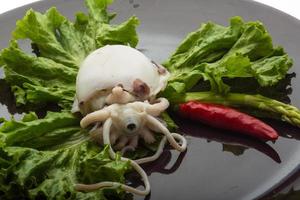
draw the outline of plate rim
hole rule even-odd
[[[300,180],[300,162],[299,162],[297,167],[296,167],[291,171],[289,172],[287,176],[286,176],[277,183],[273,183],[275,184],[267,190],[261,194],[260,194],[254,199],[263,199],[271,197],[275,194],[273,193],[276,192],[276,194],[286,187],[281,188],[283,187],[281,186],[287,184],[286,186],[291,185],[286,183],[293,182],[299,180]],[[17,13],[22,13],[23,11],[25,15],[27,10],[28,10],[34,6],[38,6],[39,5],[45,8],[49,8],[53,6],[57,3],[73,2],[70,0],[37,0],[37,1],[20,6],[4,12],[0,14],[0,19],[3,18],[9,17]],[[300,26],[300,20],[288,13],[271,6],[265,4],[257,1],[251,0],[239,0],[242,2],[248,3],[261,7],[270,11],[276,13],[282,17],[286,18],[288,20],[292,20],[292,21]],[[84,0],[81,0],[83,4],[84,4]]]

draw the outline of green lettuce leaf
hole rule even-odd
[[[75,86],[77,70],[56,62],[50,59],[42,57],[38,57],[27,54],[20,49],[15,41],[12,41],[9,47],[1,51],[1,55],[5,63],[4,69],[5,75],[5,79],[11,86],[16,98],[17,105],[21,105],[27,103],[43,105],[48,102],[58,102],[61,107],[66,108],[71,107],[75,92]]]
[[[17,121],[13,120],[4,122],[0,129],[0,196],[1,199],[106,199],[104,190],[96,191],[87,194],[73,190],[76,183],[95,183],[103,181],[113,181],[124,182],[124,175],[130,168],[129,162],[120,161],[118,157],[116,160],[111,160],[108,151],[108,147],[101,148],[91,141],[86,131],[81,129],[78,125],[79,119],[67,112],[55,113],[49,112],[44,119],[38,119],[36,115],[32,113],[25,115],[22,121]]]
[[[6,79],[11,86],[16,98],[17,105],[31,105],[42,106],[49,102],[58,104],[64,109],[70,109],[75,95],[75,85],[77,72],[80,65],[84,58],[92,51],[108,44],[119,44],[128,45],[135,47],[138,42],[136,27],[140,22],[136,17],[132,17],[127,21],[119,25],[110,25],[109,22],[115,15],[107,12],[107,7],[113,0],[84,0],[89,10],[89,14],[77,13],[75,23],[70,21],[58,12],[57,8],[51,8],[44,15],[31,9],[26,13],[25,17],[17,22],[17,26],[13,33],[13,38],[9,47],[1,51],[0,56],[0,62],[4,67]],[[17,40],[22,39],[31,39],[33,51],[35,55],[28,54],[19,48]]]
[[[240,17],[233,17],[230,22],[231,23],[229,27],[225,27],[211,22],[202,25],[199,30],[189,33],[173,54],[164,64],[171,72],[176,72],[176,70],[184,70],[185,68],[189,68],[196,65],[200,63],[211,62],[215,62],[228,52],[238,39],[241,35],[244,23]]]
[[[136,47],[138,40],[135,27],[140,23],[136,17],[132,17],[127,21],[118,25],[109,25],[110,20],[116,15],[107,12],[107,7],[113,0],[84,0],[89,11],[88,15],[80,12],[76,14],[75,23],[71,22],[58,12],[56,8],[51,8],[44,14],[31,10],[26,13],[25,17],[17,22],[17,26],[13,33],[13,37],[8,48],[4,49],[0,52],[0,64],[3,68],[5,73],[5,80],[11,87],[16,99],[17,106],[28,106],[32,108],[43,107],[49,103],[57,104],[62,108],[62,112],[48,112],[46,116],[40,119],[33,113],[26,114],[21,121],[1,119],[0,136],[0,199],[106,199],[116,195],[122,199],[124,192],[118,189],[110,190],[102,190],[86,193],[75,191],[74,187],[75,183],[95,183],[105,181],[125,182],[124,174],[130,170],[130,163],[121,161],[119,157],[115,160],[110,159],[107,147],[97,146],[95,142],[91,140],[86,130],[81,129],[79,125],[80,120],[69,112],[73,103],[75,92],[76,75],[82,61],[90,52],[107,44],[121,44]],[[17,40],[30,39],[34,54],[27,53],[19,47]]]
[[[85,2],[86,4],[87,9],[88,7],[90,17],[95,21],[107,23],[109,23],[109,21],[115,17],[115,14],[113,13],[108,13],[106,9],[107,9],[108,5],[112,4],[113,2],[113,0],[86,0]]]
[[[263,87],[275,85],[286,76],[287,72],[292,65],[292,61],[281,47],[273,47],[271,36],[260,22],[245,22],[239,17],[233,17],[230,21],[230,26],[225,27],[212,23],[203,24],[200,29],[188,35],[175,52],[164,64],[172,73],[168,86],[162,95],[166,97],[175,98],[179,98],[171,94],[183,94],[191,89],[200,81],[209,81],[211,91],[218,94],[227,94],[230,90],[230,86],[225,83],[223,79],[246,78],[253,78]]]

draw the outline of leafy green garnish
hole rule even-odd
[[[2,50],[0,54],[0,63],[4,69],[6,81],[10,84],[18,105],[42,107],[48,103],[56,103],[62,108],[62,112],[48,112],[45,118],[40,119],[33,113],[26,114],[21,121],[12,120],[8,121],[1,119],[3,123],[0,128],[0,199],[106,199],[107,194],[111,195],[118,194],[119,198],[125,193],[117,189],[108,191],[102,190],[86,193],[76,191],[74,187],[76,183],[90,184],[105,181],[125,182],[124,174],[130,169],[130,164],[119,159],[112,160],[109,155],[107,147],[97,146],[95,142],[90,140],[88,133],[79,126],[80,119],[70,113],[75,94],[75,87],[77,72],[83,59],[92,51],[108,44],[120,44],[136,46],[138,41],[136,26],[140,23],[136,17],[132,17],[127,21],[119,25],[109,25],[110,20],[116,15],[107,12],[107,7],[113,0],[85,0],[90,14],[79,13],[75,16],[77,20],[73,23],[60,14],[56,8],[51,8],[44,14],[32,10],[28,11],[23,19],[19,20],[8,48]],[[31,41],[34,54],[28,54],[19,47],[18,43],[19,39],[27,39]]]
[[[300,110],[295,107],[273,99],[286,100],[286,96],[289,92],[287,87],[290,85],[289,79],[293,77],[287,73],[293,63],[292,59],[287,55],[281,47],[274,47],[271,37],[261,22],[245,22],[239,17],[233,17],[230,21],[230,26],[226,27],[211,23],[203,24],[198,31],[190,33],[173,54],[164,64],[171,71],[171,77],[165,90],[160,95],[167,98],[176,108],[176,104],[188,101],[199,101],[226,105],[227,106],[236,107],[255,115],[280,119],[296,126],[300,127]],[[249,91],[249,84],[254,85]]]
[[[17,121],[13,120],[4,122],[0,129],[0,183],[1,199],[68,199],[79,199],[83,198],[90,199],[106,199],[102,191],[98,191],[86,194],[74,190],[75,183],[93,183],[110,180],[111,181],[124,182],[124,173],[130,169],[129,163],[118,160],[111,160],[108,151],[107,147],[102,148],[91,141],[89,136],[86,131],[81,129],[78,125],[79,119],[67,112],[55,113],[50,113],[43,119],[37,119],[36,115],[32,113],[24,116],[23,121]]]
[[[225,95],[230,91],[230,86],[224,83],[224,78],[254,78],[262,87],[275,85],[284,78],[288,70],[292,65],[292,61],[283,50],[282,48],[273,46],[271,37],[264,27],[260,22],[245,22],[239,17],[233,17],[229,27],[225,27],[212,23],[203,24],[200,29],[195,32],[189,34],[177,49],[173,55],[164,64],[172,73],[169,83],[163,95],[171,98],[174,93],[183,94],[191,89],[201,80],[208,80],[210,83],[210,90],[215,93]]]
[[[113,0],[84,0],[89,11],[88,15],[82,12],[76,13],[76,19],[74,23],[59,13],[56,8],[51,8],[44,14],[31,10],[27,12],[24,18],[18,21],[9,47],[0,51],[0,65],[4,68],[5,80],[9,83],[16,98],[17,105],[42,107],[48,103],[58,104],[62,108],[62,112],[48,112],[45,118],[39,119],[35,113],[26,114],[21,121],[0,119],[3,124],[0,128],[0,199],[106,199],[107,189],[88,193],[77,192],[73,186],[77,183],[95,183],[105,181],[125,182],[124,174],[130,169],[129,163],[121,161],[118,156],[114,161],[110,158],[107,147],[100,147],[90,140],[88,133],[79,127],[79,119],[70,113],[75,93],[76,76],[80,65],[84,58],[94,50],[109,44],[121,44],[135,47],[138,42],[136,28],[139,22],[135,16],[118,25],[111,25],[110,22],[116,14],[107,12],[107,7]],[[231,86],[230,81],[237,79],[245,79],[256,82],[261,88],[274,86],[282,81],[292,64],[292,60],[286,54],[281,47],[274,47],[270,35],[260,22],[245,22],[239,17],[233,17],[230,22],[230,26],[226,27],[211,23],[203,24],[200,29],[188,35],[175,52],[164,64],[172,74],[165,91],[160,94],[168,99],[174,104],[191,100],[200,100],[239,107],[253,108],[274,114],[284,120],[296,125],[300,125],[300,112],[296,108],[262,96],[237,93],[230,93],[237,88]],[[131,158],[136,158],[146,156],[157,148],[159,137],[154,145],[146,145],[138,148],[136,153],[129,153]],[[28,54],[19,47],[18,40],[30,39],[34,54]],[[209,82],[209,89],[203,92],[190,92],[198,84]],[[171,129],[177,129],[176,125],[167,113],[163,113],[163,117]],[[122,197],[123,192],[117,189],[109,191],[110,195],[116,193]]]
[[[119,44],[130,45],[134,47],[137,45],[138,39],[136,32],[136,26],[140,23],[136,17],[132,17],[127,21],[119,25],[110,25],[109,22],[116,15],[107,13],[106,8],[113,1],[109,0],[85,0],[86,4],[89,10],[88,16],[83,13],[77,13],[75,23],[73,23],[60,14],[56,8],[51,8],[44,14],[31,10],[26,13],[25,17],[17,22],[17,26],[13,34],[13,38],[9,47],[3,50],[0,54],[0,59],[4,64],[5,75],[6,79],[11,86],[16,97],[17,105],[22,105],[31,104],[39,106],[50,102],[57,103],[64,109],[70,109],[74,99],[76,77],[79,66],[85,57],[92,51],[108,44]],[[36,55],[29,55],[19,48],[17,41],[20,39],[30,39]]]

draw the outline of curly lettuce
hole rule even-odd
[[[111,25],[110,22],[116,14],[107,12],[107,7],[113,0],[84,0],[88,9],[88,14],[80,12],[76,14],[75,22],[71,22],[54,7],[43,14],[29,9],[24,18],[18,21],[9,46],[0,52],[0,65],[4,68],[6,82],[11,86],[18,106],[27,106],[42,107],[50,103],[58,104],[62,108],[60,112],[48,112],[44,118],[39,118],[33,113],[26,114],[21,121],[1,119],[2,124],[0,128],[0,199],[96,199],[105,200],[116,194],[121,198],[125,195],[120,189],[102,190],[88,193],[78,192],[73,188],[76,183],[93,183],[107,181],[125,182],[124,174],[130,170],[130,163],[121,161],[119,157],[114,160],[110,158],[107,147],[97,146],[90,138],[87,132],[80,128],[78,118],[70,113],[75,93],[76,76],[80,65],[84,58],[94,50],[108,44],[121,44],[135,47],[139,41],[136,31],[139,21],[135,16],[118,25]],[[239,107],[247,107],[254,108],[278,115],[284,120],[296,125],[300,125],[300,112],[296,108],[259,95],[240,94],[246,91],[244,87],[240,88],[240,93],[231,93],[235,88],[232,84],[231,80],[241,79],[256,83],[262,88],[275,86],[283,81],[289,69],[292,65],[292,61],[281,47],[274,47],[270,35],[260,22],[245,22],[239,17],[235,17],[230,20],[230,26],[226,27],[210,22],[201,26],[199,30],[190,33],[173,54],[164,64],[172,74],[166,89],[161,95],[169,99],[173,104],[190,100],[199,100]],[[135,153],[129,156],[133,158],[146,156],[157,148],[153,146],[140,147]],[[25,39],[31,41],[33,54],[27,53],[19,47],[18,42]],[[199,84],[204,84],[208,83],[209,89],[202,92],[195,92],[191,91]],[[171,129],[177,126],[165,112],[163,116]]]
[[[29,104],[37,106],[42,106],[50,102],[59,104],[63,109],[70,109],[75,96],[75,85],[77,72],[80,65],[84,58],[92,51],[108,44],[119,44],[128,45],[135,47],[138,42],[138,37],[136,31],[139,20],[134,16],[119,25],[113,25],[109,24],[116,14],[107,13],[107,6],[113,1],[109,0],[86,0],[85,2],[89,11],[88,15],[80,12],[76,14],[76,19],[74,23],[59,13],[57,9],[53,7],[44,14],[31,10],[26,13],[25,17],[17,22],[17,26],[13,33],[13,38],[8,48],[2,50],[0,54],[0,59],[4,69],[6,80],[11,86],[16,98],[17,105],[25,105]],[[34,55],[28,53],[19,48],[18,43],[19,39],[29,39],[32,44]]]
[[[112,181],[125,182],[124,174],[130,170],[130,163],[120,161],[119,158],[111,161],[107,147],[100,147],[90,140],[89,134],[78,126],[79,119],[67,112],[49,112],[46,117],[42,119],[38,119],[36,115],[32,113],[25,115],[22,121],[18,121],[12,120],[4,122],[0,129],[0,192],[0,198],[3,199],[100,199],[106,199],[104,191],[97,191],[86,194],[75,190],[73,186],[77,183],[94,183],[104,181]]]
[[[164,64],[171,71],[171,77],[165,90],[161,95],[167,98],[174,105],[184,102],[191,101],[199,101],[220,104],[238,108],[260,117],[260,116],[275,118],[289,123],[296,126],[300,127],[300,112],[298,108],[279,101],[285,99],[278,96],[286,96],[282,90],[283,85],[288,92],[288,88],[291,76],[287,74],[293,63],[292,59],[285,52],[282,47],[278,47],[273,45],[271,36],[261,22],[244,22],[241,17],[233,17],[230,21],[230,25],[226,27],[210,22],[202,25],[198,30],[189,34],[186,39],[182,42],[174,53]],[[204,90],[199,90],[202,85],[206,86]],[[253,86],[250,91],[249,84]]]
[[[19,20],[13,33],[13,37],[8,48],[3,49],[0,54],[0,65],[4,68],[5,80],[11,87],[16,99],[17,106],[28,106],[32,108],[43,107],[49,103],[58,104],[61,108],[61,112],[48,112],[44,118],[39,118],[33,113],[26,114],[21,121],[1,119],[0,136],[0,199],[91,199],[104,200],[116,195],[122,199],[125,193],[118,189],[103,190],[87,193],[75,191],[74,185],[78,183],[90,184],[105,181],[125,182],[124,176],[130,169],[130,164],[119,159],[112,160],[109,155],[108,148],[99,146],[91,140],[87,132],[80,128],[79,121],[81,120],[69,112],[74,99],[76,76],[81,62],[90,52],[107,44],[121,44],[135,47],[138,42],[136,27],[139,23],[138,19],[134,17],[118,25],[111,25],[110,22],[116,14],[107,12],[107,7],[113,0],[85,0],[89,13],[77,13],[75,23],[70,21],[58,12],[57,8],[51,8],[44,14],[32,10],[28,11],[23,19]],[[27,53],[19,47],[18,42],[25,39],[31,41],[33,54]]]
[[[293,62],[291,58],[284,52],[282,48],[273,46],[271,37],[261,22],[245,22],[239,17],[233,17],[230,21],[230,26],[226,27],[210,22],[202,25],[199,30],[189,34],[186,39],[182,42],[174,53],[164,64],[169,69],[172,74],[167,87],[163,94],[167,97],[171,97],[173,93],[184,94],[191,89],[200,81],[209,81],[210,85],[210,91],[221,95],[225,95],[230,92],[230,85],[226,84],[224,79],[245,78],[253,78],[263,87],[276,85],[280,81],[284,79]]]

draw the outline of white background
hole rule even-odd
[[[298,0],[254,0],[263,3],[276,8],[285,12],[299,19],[300,19],[300,1]],[[9,1],[2,2],[0,8],[0,13],[2,13],[8,11],[17,7],[19,7],[29,3],[39,1],[37,0],[7,0]],[[252,0],[248,0],[250,1]]]

